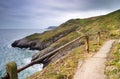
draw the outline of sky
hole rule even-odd
[[[120,0],[0,0],[0,29],[6,29],[11,28],[11,29],[15,28],[20,29],[18,28],[28,29],[26,28],[33,29],[40,29],[45,28],[49,26],[56,26],[60,25],[60,24],[65,22],[70,19],[81,18],[86,18],[95,16],[104,15],[116,10],[120,9]]]

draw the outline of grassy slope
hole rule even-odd
[[[70,33],[64,37],[60,39],[53,43],[50,47],[55,48],[56,46],[56,48],[67,43],[68,42],[69,42],[74,39],[78,37],[78,36],[82,36],[83,35],[82,31],[81,33],[76,33],[78,32],[74,31]],[[84,28],[85,25],[95,20],[96,19],[90,20],[92,19],[74,19],[67,21],[71,23],[71,22],[75,25],[80,27],[77,28]],[[65,24],[65,26],[66,26],[66,25]]]
[[[72,32],[65,36],[60,39],[59,39],[48,47],[43,50],[37,53],[41,53],[40,54],[45,52],[46,51],[51,50],[49,49],[57,48],[69,42],[78,37],[83,35],[83,33],[82,32],[78,33],[76,31],[76,30]],[[77,28],[83,28],[85,25],[90,23],[94,21],[96,18],[92,19],[90,18],[88,19],[72,19],[61,25],[60,27],[63,26],[61,27],[65,26],[63,27],[69,27],[68,24],[72,24],[73,27],[73,23],[75,27],[75,25],[80,27]]]
[[[28,36],[27,38],[30,40],[37,40],[35,39],[39,40],[39,39],[44,41],[49,40],[54,37],[59,35],[60,34],[61,34],[67,31],[78,28],[79,27],[83,27],[84,25],[84,23],[87,23],[93,20],[85,19],[72,19],[68,21],[60,25],[60,26],[53,30],[47,31],[42,34],[36,34],[38,33]]]
[[[107,15],[102,16],[100,17],[92,23],[91,23],[89,25],[86,26],[86,28],[83,29],[84,32],[88,32],[91,33],[91,32],[96,32],[96,31],[109,31],[111,35],[114,34],[114,32],[116,32],[116,31],[120,31],[119,27],[120,28],[120,10],[113,12]],[[119,33],[119,32],[118,33]],[[118,35],[119,35],[119,34]]]
[[[83,52],[84,50],[82,46],[80,47],[79,47],[73,50],[69,55],[64,58],[60,60],[50,64],[43,70],[34,74],[28,78],[26,79],[63,79],[67,77],[69,77],[69,79],[71,79],[73,75],[78,63],[77,63],[79,59],[83,59],[84,55],[83,53],[85,52]],[[72,22],[72,26],[77,25],[78,27],[77,31],[78,30],[80,30],[81,33],[79,34],[81,35],[85,33],[91,33],[103,30],[104,31],[109,31],[111,36],[114,37],[112,36],[116,37],[120,36],[119,31],[120,31],[119,27],[120,29],[120,9],[119,11],[111,13],[111,14],[106,15],[93,18],[85,19],[77,19],[69,20],[68,23],[71,24]],[[64,37],[60,39],[51,45],[51,48],[53,45],[53,47],[57,46],[59,47],[60,45],[65,43],[79,36],[78,33],[74,32],[71,33]],[[91,42],[91,46],[90,48],[91,52],[97,51],[99,47],[94,41],[96,40],[92,40]],[[61,26],[65,26],[68,24],[64,24]],[[82,26],[82,30],[81,28]],[[119,32],[116,32],[117,31]]]

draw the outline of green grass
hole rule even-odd
[[[33,34],[29,36],[27,36],[27,39],[32,40],[37,40],[48,41],[57,36],[59,36],[59,35],[69,31],[73,31],[71,30],[75,31],[75,29],[80,28],[82,28],[87,24],[94,20],[95,19],[89,18],[91,19],[87,18],[89,19],[72,19],[62,24],[58,27],[55,29],[48,31],[45,32],[41,34],[37,33]]]
[[[107,77],[106,79],[119,79],[120,77],[120,50],[119,52],[120,48],[120,44],[117,43],[115,47],[115,48],[111,54],[108,58],[108,61],[106,63],[106,68],[105,73]]]
[[[77,33],[77,32],[73,32],[69,34],[62,38],[58,40],[52,44],[51,45],[50,47],[54,47],[52,48],[56,47],[57,48],[67,43],[80,36],[82,35],[80,34]]]
[[[113,30],[118,30],[120,27],[120,10],[117,11],[112,13],[110,13],[110,14],[98,17],[95,21],[85,26],[86,27],[82,30],[85,32],[90,32],[88,33],[100,31],[102,30],[103,31],[107,31],[111,32]]]
[[[112,30],[110,33],[110,37],[115,39],[119,39],[120,37],[120,29],[116,29],[118,30]]]
[[[67,26],[69,27],[65,26],[67,27],[59,27],[54,30],[44,32],[43,34],[34,34],[30,36],[26,37],[30,40],[36,40],[37,39],[38,40],[39,39],[43,41],[46,41],[51,39],[57,36],[66,32],[71,31],[77,28],[77,26]]]

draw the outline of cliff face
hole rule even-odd
[[[29,48],[35,50],[33,49],[40,50],[42,49],[45,48],[46,45],[43,44],[45,43],[40,40],[31,40],[31,41],[26,38],[24,38],[19,40],[18,40],[13,43],[12,44],[13,47],[25,48]]]
[[[52,43],[65,36],[71,32],[75,30],[76,29],[73,29],[69,30],[63,33],[57,34],[59,35],[54,36],[50,39],[46,40],[37,39],[33,40],[29,40],[28,37],[26,37],[22,39],[18,40],[13,43],[12,44],[13,47],[25,48],[29,48],[33,50],[41,50],[51,45]],[[42,34],[37,34],[38,36]],[[35,35],[34,33],[33,35]],[[49,36],[49,35],[48,34],[48,36]]]
[[[37,33],[33,34],[22,39],[16,41],[12,43],[12,47],[27,48],[29,48],[33,50],[41,50],[49,46],[56,41],[61,38],[74,31],[79,27],[77,26],[73,26],[75,27],[61,25],[61,26],[53,30],[47,31],[41,34]]]
[[[45,32],[40,34],[38,33],[33,34],[22,39],[18,40],[13,43],[12,44],[13,47],[27,48],[40,50],[40,52],[34,54],[32,58],[32,61],[42,57],[43,56],[54,50],[67,43],[81,36],[86,33],[92,33],[100,31],[108,31],[110,32],[110,36],[120,37],[119,30],[120,32],[120,10],[113,12],[107,15],[95,17],[84,19],[72,19],[62,24],[58,27],[52,30],[48,31]],[[67,52],[72,50],[73,48],[78,47],[81,43],[82,42],[77,42],[79,43],[72,44],[65,48],[64,50],[58,51],[54,54],[48,58],[46,58],[42,61],[38,62],[39,63],[44,63],[46,65],[50,63],[67,54],[68,54]],[[68,51],[65,51],[66,50]]]
[[[46,55],[50,53],[52,54],[48,56],[42,60],[37,63],[43,63],[44,65],[44,67],[48,65],[49,63],[53,62],[62,57],[68,54],[71,50],[84,44],[80,37],[77,38],[73,40],[74,41],[69,42],[64,45],[57,48],[50,48],[50,47],[43,50],[37,53],[32,56],[32,61],[36,60],[37,59],[41,58]]]

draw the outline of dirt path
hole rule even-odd
[[[115,40],[110,40],[106,42],[100,49],[93,57],[87,59],[84,64],[80,67],[78,67],[78,69],[75,74],[74,77],[74,79],[104,79],[105,78],[104,71],[106,58],[108,54],[109,53],[113,43],[114,43]]]

